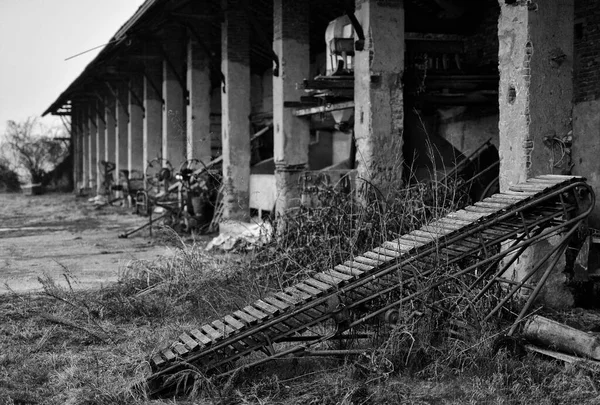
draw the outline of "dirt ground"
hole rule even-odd
[[[148,219],[133,214],[131,209],[113,206],[96,207],[86,198],[76,197],[72,194],[49,194],[34,196],[11,193],[0,195],[0,295],[10,290],[19,292],[34,291],[42,287],[37,278],[48,274],[58,283],[66,284],[64,273],[68,275],[74,289],[94,288],[117,280],[119,273],[127,269],[128,262],[133,259],[152,260],[162,255],[169,255],[171,251],[159,242],[150,238],[147,230],[135,234],[126,239],[119,239],[117,235],[144,224]]]

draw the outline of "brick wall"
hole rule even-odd
[[[600,97],[600,3],[596,0],[575,0],[575,12],[574,73],[574,101],[578,102],[594,100]]]

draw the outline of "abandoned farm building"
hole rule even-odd
[[[74,180],[78,190],[102,193],[103,162],[114,162],[116,174],[127,177],[143,176],[148,163],[157,158],[175,168],[194,158],[206,165],[222,156],[223,219],[248,220],[251,209],[283,212],[299,203],[303,185],[325,173],[334,182],[351,172],[356,185],[365,180],[375,184],[391,172],[406,183],[426,180],[437,173],[447,173],[466,157],[479,156],[484,171],[475,199],[539,174],[572,174],[585,176],[596,191],[600,185],[600,3],[594,0],[334,0],[147,0],[67,89],[44,113],[70,116],[74,162]],[[596,207],[590,225],[600,228],[600,212]]]

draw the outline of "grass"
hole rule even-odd
[[[366,184],[368,198],[357,201],[333,188],[324,188],[318,197],[329,204],[300,209],[288,218],[286,231],[276,241],[252,253],[208,254],[198,245],[188,244],[168,231],[162,236],[177,252],[168,260],[132,262],[122,270],[119,282],[102,290],[82,291],[58,286],[54,279],[42,278],[43,295],[11,294],[0,296],[0,404],[299,404],[532,404],[600,403],[597,385],[600,372],[552,361],[527,353],[498,348],[498,338],[504,330],[502,320],[459,330],[459,338],[449,333],[450,325],[459,320],[472,326],[478,313],[494,302],[481,301],[482,307],[456,306],[461,289],[460,279],[435,291],[428,297],[440,303],[440,294],[457,315],[450,317],[421,301],[404,305],[397,326],[370,325],[377,332],[372,342],[375,352],[342,359],[328,357],[281,359],[241,372],[227,382],[198,378],[192,392],[185,397],[150,400],[143,391],[133,388],[147,376],[150,356],[176,339],[182,331],[193,329],[207,321],[233,311],[258,298],[336,264],[457,207],[464,198],[451,187],[422,186],[385,193]]]

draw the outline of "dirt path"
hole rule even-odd
[[[96,207],[83,198],[77,198],[71,194],[49,194],[38,196],[26,196],[19,194],[0,194],[0,294],[7,292],[9,288],[15,291],[34,291],[41,288],[38,277],[48,275],[60,283],[65,283],[65,273],[75,280],[73,288],[89,288],[116,281],[120,272],[125,270],[129,261],[133,259],[144,259],[151,260],[171,252],[167,248],[149,238],[146,230],[124,239],[117,238],[118,234],[144,224],[148,219],[131,214],[131,210],[112,206]]]

